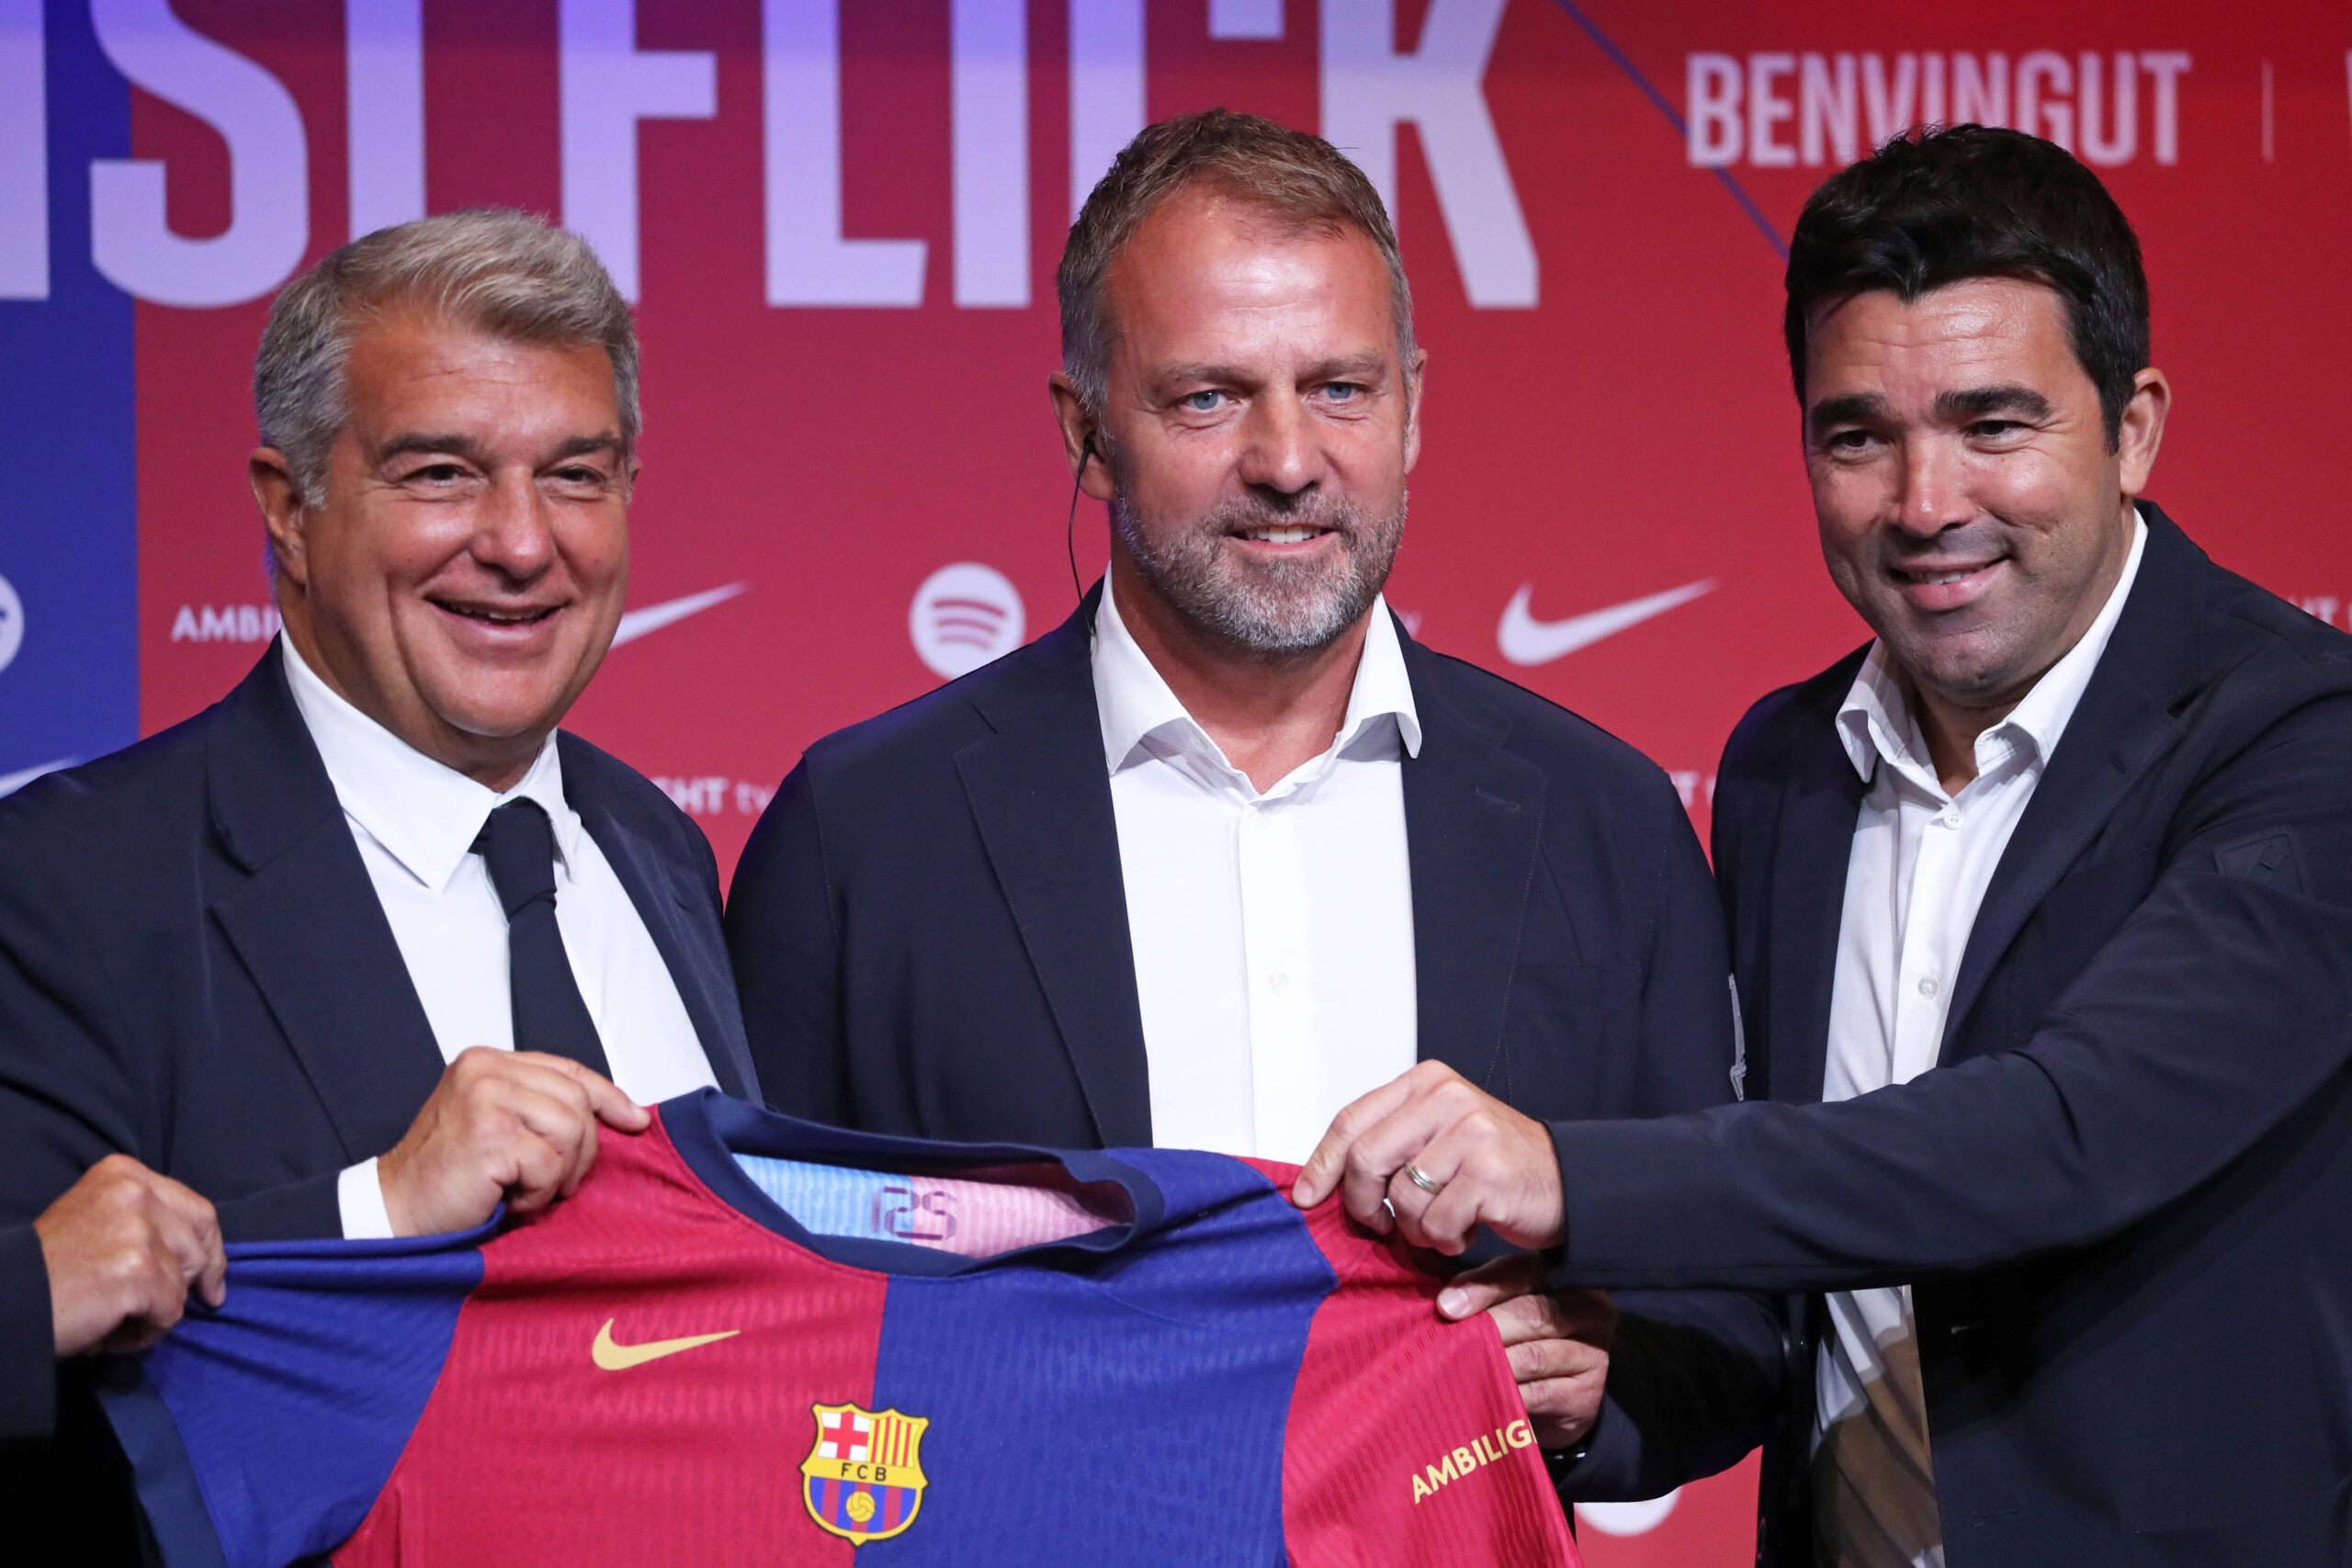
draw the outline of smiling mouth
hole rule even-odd
[[[1936,567],[1890,568],[1891,573],[1897,581],[1906,584],[1928,586],[1942,586],[1956,583],[1984,571],[1998,564],[2000,557],[1985,561],[1958,566]]]
[[[1294,525],[1255,527],[1240,531],[1237,536],[1250,542],[1280,545],[1293,545],[1308,543],[1333,530],[1307,525]]]
[[[563,606],[556,605],[506,607],[434,599],[433,604],[445,612],[488,626],[509,627],[534,625],[549,618]]]

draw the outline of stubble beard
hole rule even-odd
[[[1220,508],[1192,525],[1155,537],[1121,497],[1111,503],[1111,525],[1143,579],[1184,619],[1230,651],[1261,659],[1285,660],[1309,656],[1328,649],[1371,608],[1392,570],[1404,528],[1408,500],[1401,492],[1393,513],[1374,518],[1350,502],[1317,494],[1288,505],[1272,505],[1257,497]],[[1249,560],[1224,542],[1249,529],[1302,525],[1331,529],[1340,548],[1327,559]]]

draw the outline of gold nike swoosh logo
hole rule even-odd
[[[598,1368],[610,1371],[627,1370],[650,1361],[734,1337],[740,1329],[625,1345],[615,1342],[612,1334],[615,1319],[608,1319],[599,1331],[592,1345],[592,1359]]]

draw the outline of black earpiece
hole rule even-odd
[[[1081,491],[1084,471],[1088,462],[1100,459],[1095,448],[1095,434],[1091,430],[1082,440],[1080,465],[1074,477],[1073,489],[1066,527],[1066,547],[1074,593],[1082,604],[1084,592],[1075,558],[1074,537],[1075,512]]]

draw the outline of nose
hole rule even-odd
[[[552,511],[531,474],[517,468],[497,473],[482,506],[477,511],[470,549],[475,560],[509,579],[526,582],[543,574],[556,556]]]
[[[1323,477],[1325,459],[1312,421],[1300,397],[1294,390],[1255,399],[1249,415],[1239,472],[1242,480],[1255,490],[1272,492],[1285,498],[1295,497],[1315,486]]]
[[[1957,438],[1932,434],[1914,437],[1904,444],[1899,492],[1896,497],[1896,525],[1907,533],[1926,538],[1968,520],[1973,511],[1967,500],[1964,480],[1965,457]]]

